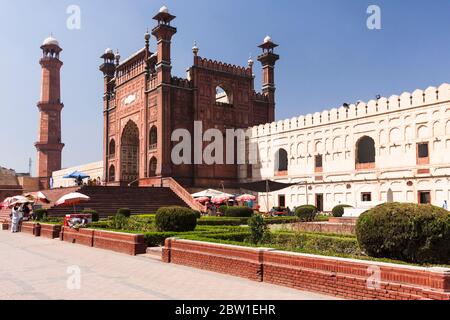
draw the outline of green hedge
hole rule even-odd
[[[245,217],[250,218],[254,213],[253,209],[250,208],[245,206],[238,206],[234,207],[228,207],[226,211],[225,212],[225,216],[228,217]]]
[[[348,205],[337,205],[332,209],[332,213],[333,217],[341,218],[344,214],[345,208],[352,208],[352,206]]]
[[[300,218],[303,222],[309,222],[314,221],[318,213],[318,209],[315,206],[311,205],[306,205],[298,207],[297,207],[295,211],[296,216]]]
[[[193,210],[183,207],[165,207],[158,209],[157,214],[155,220],[156,228],[161,232],[185,232],[192,231],[196,228],[197,222],[197,218]]]
[[[376,207],[361,215],[358,221],[356,231],[358,240],[361,246],[369,256],[377,258],[386,258],[421,264],[425,263],[450,264],[450,215],[447,210],[429,205],[422,205],[398,203],[388,203]]]

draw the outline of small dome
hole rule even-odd
[[[264,39],[264,43],[267,43],[272,42],[272,38],[271,37],[267,35]]]
[[[169,10],[167,6],[162,6],[159,11],[161,13],[167,13],[168,15],[169,11]]]
[[[105,54],[114,54],[113,50],[111,48],[107,48],[105,51]]]
[[[46,45],[54,45],[59,46],[59,42],[53,37],[51,35],[50,37],[46,38],[43,43],[44,47]]]

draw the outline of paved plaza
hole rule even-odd
[[[335,299],[323,295],[295,290],[201,270],[163,263],[154,258],[144,256],[134,257],[103,250],[65,243],[58,240],[38,238],[23,234],[13,234],[3,230],[0,234],[0,299],[93,299],[182,300],[207,300],[211,299],[230,300],[314,300]],[[74,277],[80,271],[80,289],[75,289],[77,282]]]

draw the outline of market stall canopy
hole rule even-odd
[[[263,180],[263,181],[241,184],[240,183],[239,188],[250,191],[262,193],[267,192],[273,192],[282,190],[288,188],[292,186],[298,185],[298,183],[282,183],[269,180]]]
[[[24,196],[29,199],[35,202],[39,202],[49,204],[47,203],[51,203],[50,202],[46,195],[39,191],[40,192],[34,192],[25,194]]]
[[[194,198],[208,197],[210,198],[224,196],[226,196],[230,198],[234,196],[217,190],[212,189],[208,189],[191,195]]]
[[[90,197],[80,193],[70,193],[60,198],[55,204],[57,206],[69,206],[78,204],[82,202],[90,201]]]
[[[90,178],[90,176],[82,172],[80,172],[76,171],[72,173],[63,177],[65,179],[85,179]]]

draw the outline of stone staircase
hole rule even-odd
[[[99,213],[100,217],[106,217],[114,215],[119,208],[129,208],[133,214],[150,214],[155,213],[160,207],[169,206],[188,206],[172,189],[164,187],[104,187],[84,186],[76,191],[91,197],[90,201],[81,204],[75,207],[76,211],[79,212],[85,209],[95,210]],[[62,216],[73,212],[73,207],[51,207],[49,210],[49,215],[54,216]]]

